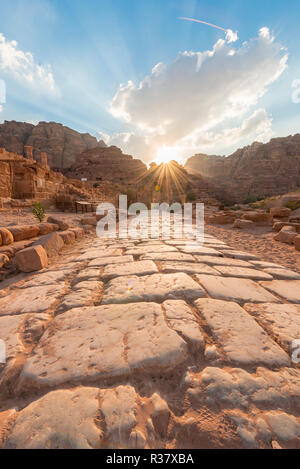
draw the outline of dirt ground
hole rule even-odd
[[[230,225],[211,225],[205,224],[205,232],[213,235],[227,243],[231,246],[238,250],[247,251],[258,256],[263,260],[281,264],[290,269],[300,272],[300,252],[296,251],[293,245],[289,245],[273,240],[275,233],[273,232],[271,227],[256,227],[253,229],[235,229]]]
[[[38,222],[30,210],[22,209],[16,209],[12,210],[6,210],[0,211],[0,227],[7,227],[15,225],[26,225],[38,223]],[[46,211],[45,222],[48,216],[52,216],[58,218],[64,219],[68,223],[72,225],[80,225],[80,219],[85,216],[89,216],[92,214],[90,212],[82,214],[83,213],[75,213],[56,211]]]

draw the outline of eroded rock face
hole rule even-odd
[[[188,171],[194,172],[198,172],[203,176],[209,178],[214,184],[217,196],[230,202],[241,202],[249,195],[260,197],[267,197],[271,195],[278,195],[286,193],[296,189],[300,184],[300,134],[283,138],[277,138],[271,139],[269,143],[265,144],[255,142],[251,145],[238,150],[228,157],[211,155],[195,155],[187,160],[185,167]]]
[[[82,134],[60,124],[53,122],[40,122],[37,126],[30,124],[13,121],[10,122],[6,121],[0,125],[0,147],[4,148],[8,151],[14,152],[26,156],[25,146],[33,146],[33,156],[38,162],[42,162],[42,153],[47,152],[49,167],[61,169],[71,166],[75,162],[76,155],[90,148],[99,147],[105,147],[104,141],[98,142],[96,138],[88,134]]]
[[[136,180],[143,175],[147,171],[147,167],[141,160],[135,159],[131,156],[123,153],[120,149],[114,146],[112,146],[105,148],[93,148],[79,153],[74,163],[66,173],[66,177],[77,179],[85,178],[91,181],[112,181],[126,184],[131,181]]]

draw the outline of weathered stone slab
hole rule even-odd
[[[215,266],[215,269],[220,272],[220,273],[226,277],[246,278],[254,280],[272,280],[272,276],[265,272],[260,271],[255,269],[241,267],[231,266]]]
[[[0,317],[0,339],[4,341],[6,350],[6,361],[7,361],[15,357],[19,353],[24,351],[24,347],[22,341],[22,336],[21,332],[25,322],[28,315],[23,314],[16,316],[6,316]],[[0,371],[3,366],[0,362]]]
[[[196,254],[199,256],[201,255],[206,256],[210,256],[223,257],[223,254],[215,249],[207,247],[194,245],[196,246],[191,245],[190,246],[184,247],[181,248],[182,251],[186,253],[192,254]]]
[[[43,286],[32,287],[22,290],[22,293],[16,289],[6,296],[0,299],[0,316],[7,315],[14,315],[26,313],[37,313],[44,312],[55,306],[58,299],[63,293],[64,287],[59,285],[47,285]]]
[[[260,324],[262,324],[265,330],[269,332],[271,336],[275,337],[284,349],[285,349],[290,355],[293,349],[293,341],[300,338],[300,306],[289,304],[281,304],[268,303],[264,304],[256,305],[251,304],[247,304],[243,307],[249,312],[256,317]]]
[[[132,276],[118,278],[111,281],[108,285],[107,289],[104,294],[102,304],[119,303],[130,303],[144,301],[151,301],[160,302],[169,299],[183,299],[192,301],[197,298],[205,296],[204,290],[194,280],[184,273],[178,273],[174,274],[156,274],[142,277]]]
[[[102,279],[107,280],[117,277],[129,275],[150,275],[158,272],[158,269],[154,262],[150,260],[143,260],[145,261],[128,262],[130,263],[111,265],[107,265],[104,270],[101,276]]]
[[[195,257],[198,262],[204,263],[212,266],[216,266],[220,265],[223,266],[236,267],[255,268],[253,265],[248,262],[242,260],[230,258],[223,257],[203,256],[198,256],[196,255]]]
[[[278,303],[279,301],[276,297],[272,295],[258,284],[251,280],[226,277],[222,277],[201,275],[197,275],[197,278],[201,284],[212,298],[223,300],[232,301],[243,304],[243,303],[248,302],[258,303],[273,302]]]
[[[68,270],[46,271],[48,270],[36,274],[24,281],[19,283],[14,286],[16,288],[21,288],[21,289],[40,286],[49,285],[61,284],[64,280],[70,273]]]
[[[38,271],[48,266],[48,258],[47,254],[45,250],[42,246],[35,246],[31,247],[21,250],[16,253],[15,260],[18,267],[20,271],[25,272],[29,272]]]
[[[86,387],[73,390],[59,390],[51,392],[30,404],[18,414],[11,433],[8,438],[5,444],[5,448],[12,449],[86,449],[99,448],[101,439],[101,429],[96,425],[96,421],[99,411],[99,389]]]
[[[300,280],[274,280],[271,282],[259,282],[263,287],[281,297],[292,303],[300,304]]]
[[[143,260],[164,261],[170,261],[189,262],[193,262],[194,260],[193,256],[185,253],[177,252],[163,252],[161,253],[148,253],[142,256],[141,259]]]
[[[198,263],[184,262],[162,262],[161,266],[164,273],[185,272],[183,273],[190,274],[198,274],[219,275],[218,271],[211,267],[205,264]]]
[[[224,253],[223,254],[231,258],[245,260],[256,260],[257,258],[258,257],[252,254],[240,251],[224,249]],[[222,251],[223,247],[218,250]]]
[[[205,343],[203,335],[199,325],[193,313],[189,307],[184,301],[180,300],[169,300],[162,303],[165,310],[166,319],[169,326],[183,337],[186,342],[188,342],[195,351],[201,350],[204,351]]]
[[[250,263],[254,265],[255,267],[263,269],[270,268],[280,268],[284,269],[284,267],[278,264],[273,263],[264,261],[255,260],[251,260]]]
[[[74,278],[73,283],[74,284],[91,279],[99,279],[101,270],[98,268],[89,267],[91,268],[85,268]]]
[[[96,267],[105,266],[109,264],[122,264],[132,262],[134,260],[132,255],[118,255],[120,256],[112,257],[106,257],[100,258],[102,257],[93,260],[89,262],[89,267]]]
[[[290,363],[290,359],[286,352],[277,345],[258,324],[245,310],[235,303],[208,299],[201,299],[194,302],[200,313],[205,319],[218,343],[224,351],[228,360],[233,364],[252,365],[262,364],[268,366],[288,366]]]
[[[271,267],[273,268],[268,268],[264,269],[265,272],[271,274],[274,279],[285,280],[300,280],[300,274],[296,272],[287,269],[281,268],[277,268]]]
[[[126,255],[141,255],[149,253],[173,252],[177,252],[177,251],[176,247],[168,245],[162,244],[155,244],[153,245],[145,245],[131,248],[126,250]]]
[[[26,360],[20,379],[20,387],[29,386],[56,385],[72,381],[81,383],[90,380],[129,376],[133,372],[159,373],[173,369],[185,360],[187,356],[187,344],[172,330],[166,324],[161,306],[154,303],[141,303],[128,305],[112,305],[74,309],[56,317],[41,339],[35,350],[35,355]]]
[[[78,262],[89,260],[102,258],[106,257],[110,257],[121,256],[122,254],[122,249],[115,247],[108,248],[107,249],[105,245],[101,245],[98,247],[94,247],[90,249],[87,250],[84,254],[80,255],[77,259]]]
[[[82,282],[77,283],[73,286],[73,290],[64,296],[63,300],[59,308],[59,312],[61,312],[75,308],[87,306],[93,306],[95,301],[99,300],[100,294],[103,289],[103,283],[99,281],[91,280],[87,280]]]
[[[206,403],[209,406],[221,405],[237,408],[246,409],[251,405],[260,406],[266,406],[273,408],[283,408],[300,410],[300,371],[292,368],[283,368],[278,372],[274,372],[267,369],[259,367],[255,374],[251,374],[242,369],[236,368],[226,370],[215,367],[206,367],[201,374],[201,398],[205,392],[207,396]]]
[[[292,415],[276,410],[274,410],[265,413],[264,416],[271,429],[271,430],[277,439],[282,442],[288,442],[293,441],[299,444],[300,442],[300,419],[295,417]]]

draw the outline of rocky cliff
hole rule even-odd
[[[104,148],[95,148],[84,151],[77,156],[74,164],[67,170],[64,173],[67,177],[77,179],[85,178],[89,181],[109,181],[123,184],[125,185],[138,179],[147,171],[147,167],[141,160],[135,159],[131,156],[123,153],[118,147],[112,146]]]
[[[228,157],[202,154],[195,155],[187,160],[185,167],[189,173],[199,173],[213,183],[217,196],[228,202],[241,202],[249,196],[266,197],[274,195],[279,195],[300,188],[300,134],[283,138],[277,138],[271,139],[269,143],[265,144],[256,142],[251,145],[238,150]]]
[[[41,152],[46,152],[48,157],[48,163],[50,167],[59,170],[70,167],[74,162],[78,154],[88,149],[98,147],[106,147],[103,141],[98,142],[96,138],[87,133],[83,134],[55,122],[41,122],[36,125],[13,121],[5,121],[0,126],[0,146],[11,152],[25,155],[24,146],[29,145],[33,147],[33,151],[34,159],[41,162]]]

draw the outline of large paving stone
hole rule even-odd
[[[85,306],[93,306],[100,299],[100,295],[103,289],[103,283],[99,281],[95,280],[87,280],[75,284],[72,289],[68,294],[64,296],[62,303],[60,304],[58,312],[64,312],[64,311]]]
[[[150,301],[161,302],[168,299],[183,299],[191,301],[197,298],[205,296],[205,293],[198,283],[184,273],[178,273],[174,274],[156,274],[142,277],[132,276],[118,278],[113,280],[109,283],[102,300],[102,304],[121,303],[130,303],[142,301]]]
[[[196,254],[195,259],[199,262],[204,263],[208,265],[215,266],[219,266],[217,265],[223,266],[234,267],[255,268],[254,265],[253,265],[248,262],[242,260],[230,258],[223,257],[205,256],[197,256]]]
[[[5,444],[5,448],[10,449],[86,449],[99,448],[101,439],[101,429],[97,426],[96,422],[99,412],[99,389],[86,387],[73,390],[59,390],[51,392],[30,404],[18,413],[17,417],[11,432]]]
[[[272,410],[264,414],[264,417],[269,425],[273,433],[277,439],[281,442],[288,442],[292,441],[300,443],[300,419],[286,413],[276,410]]]
[[[75,278],[74,277],[73,284],[75,284],[83,281],[90,280],[99,279],[101,271],[99,268],[93,267],[88,267],[90,268],[85,268],[81,270]]]
[[[235,303],[208,299],[200,299],[195,302],[197,308],[206,321],[218,343],[224,351],[228,360],[233,364],[252,365],[262,364],[269,366],[288,366],[290,363],[290,359],[286,352],[278,346],[249,314],[245,310]]]
[[[162,262],[161,265],[162,271],[165,273],[183,272],[187,274],[200,274],[219,275],[218,271],[211,267],[205,264],[200,263],[182,262]]]
[[[254,265],[255,267],[263,269],[272,268],[280,268],[284,269],[284,267],[278,264],[273,263],[264,261],[255,260],[251,260],[250,263]]]
[[[98,247],[94,247],[87,250],[84,253],[77,257],[77,261],[83,261],[101,258],[106,257],[113,257],[122,255],[122,249],[115,247],[109,247],[107,249],[105,245],[104,245]]]
[[[89,267],[96,267],[105,266],[109,264],[122,264],[132,262],[134,260],[132,255],[118,255],[120,256],[112,257],[106,257],[100,258],[100,257],[89,262]]]
[[[236,259],[245,260],[245,261],[250,260],[256,260],[257,258],[258,257],[254,255],[246,252],[234,250],[230,250],[221,248],[218,250],[222,251],[225,256]]]
[[[109,280],[116,277],[130,275],[148,275],[153,274],[158,272],[158,269],[154,262],[150,260],[143,260],[145,261],[128,262],[130,263],[111,265],[107,265],[104,269],[103,273],[100,277],[105,280]]]
[[[194,245],[195,246],[191,245],[190,246],[184,247],[181,248],[182,251],[190,254],[194,254],[206,256],[212,256],[221,257],[224,255],[223,254],[215,249],[207,247]]]
[[[224,266],[215,266],[215,269],[220,272],[223,276],[228,277],[243,278],[255,280],[272,280],[272,276],[267,273],[255,269],[232,266],[234,267]]]
[[[148,253],[152,253],[171,252],[177,252],[177,248],[169,245],[161,244],[152,244],[150,245],[145,245],[131,248],[126,250],[126,255],[142,255]]]
[[[0,339],[5,342],[6,354],[6,361],[15,357],[19,353],[24,351],[24,346],[22,340],[22,333],[26,319],[28,315],[23,314],[16,316],[6,316],[0,317]],[[2,365],[0,363],[0,371]]]
[[[58,299],[63,293],[65,287],[58,285],[44,285],[24,289],[21,294],[16,288],[4,298],[0,298],[0,316],[7,315],[14,315],[26,313],[37,313],[44,312],[54,307]]]
[[[274,372],[265,368],[259,367],[254,375],[240,368],[222,369],[215,367],[206,367],[201,374],[199,388],[201,399],[206,395],[205,403],[210,407],[221,406],[246,409],[252,406],[271,408],[292,409],[298,413],[300,409],[300,371],[292,368],[284,368],[279,371]]]
[[[205,343],[203,335],[199,325],[193,313],[187,304],[182,300],[166,300],[163,304],[165,311],[167,322],[170,327],[181,335],[191,346],[195,351],[202,350],[204,349]]]
[[[293,342],[300,338],[300,306],[289,304],[281,304],[267,303],[265,304],[255,305],[251,304],[247,304],[243,307],[258,319],[259,323],[263,325],[264,329],[268,331],[281,345],[290,355],[293,350]]]
[[[71,381],[83,383],[88,380],[95,380],[127,376],[133,373],[160,373],[172,370],[187,358],[188,351],[186,342],[175,332],[167,326],[161,306],[154,303],[140,303],[127,305],[111,305],[73,309],[57,317],[48,328],[35,349],[35,354],[26,361],[20,377],[20,389],[29,386],[53,386]]]
[[[300,304],[300,280],[274,280],[271,282],[259,282],[263,287],[281,297],[292,303]]]
[[[269,274],[275,279],[284,280],[300,280],[300,274],[291,270],[282,268],[277,268],[271,267],[273,268],[265,268],[264,271]]]
[[[20,288],[24,289],[27,288],[40,286],[49,285],[61,284],[66,278],[70,274],[69,270],[59,270],[55,271],[44,271],[40,273],[34,275],[28,278],[28,280],[19,283],[15,285],[16,288]]]
[[[272,302],[279,303],[278,299],[252,280],[246,279],[204,275],[197,275],[197,278],[202,286],[203,286],[211,297],[217,299],[237,302],[242,304],[247,302],[258,303]]]
[[[141,259],[143,260],[164,261],[170,261],[189,262],[194,262],[194,258],[192,255],[184,253],[178,252],[165,252],[159,253],[155,252],[153,253],[148,253],[142,256]]]

